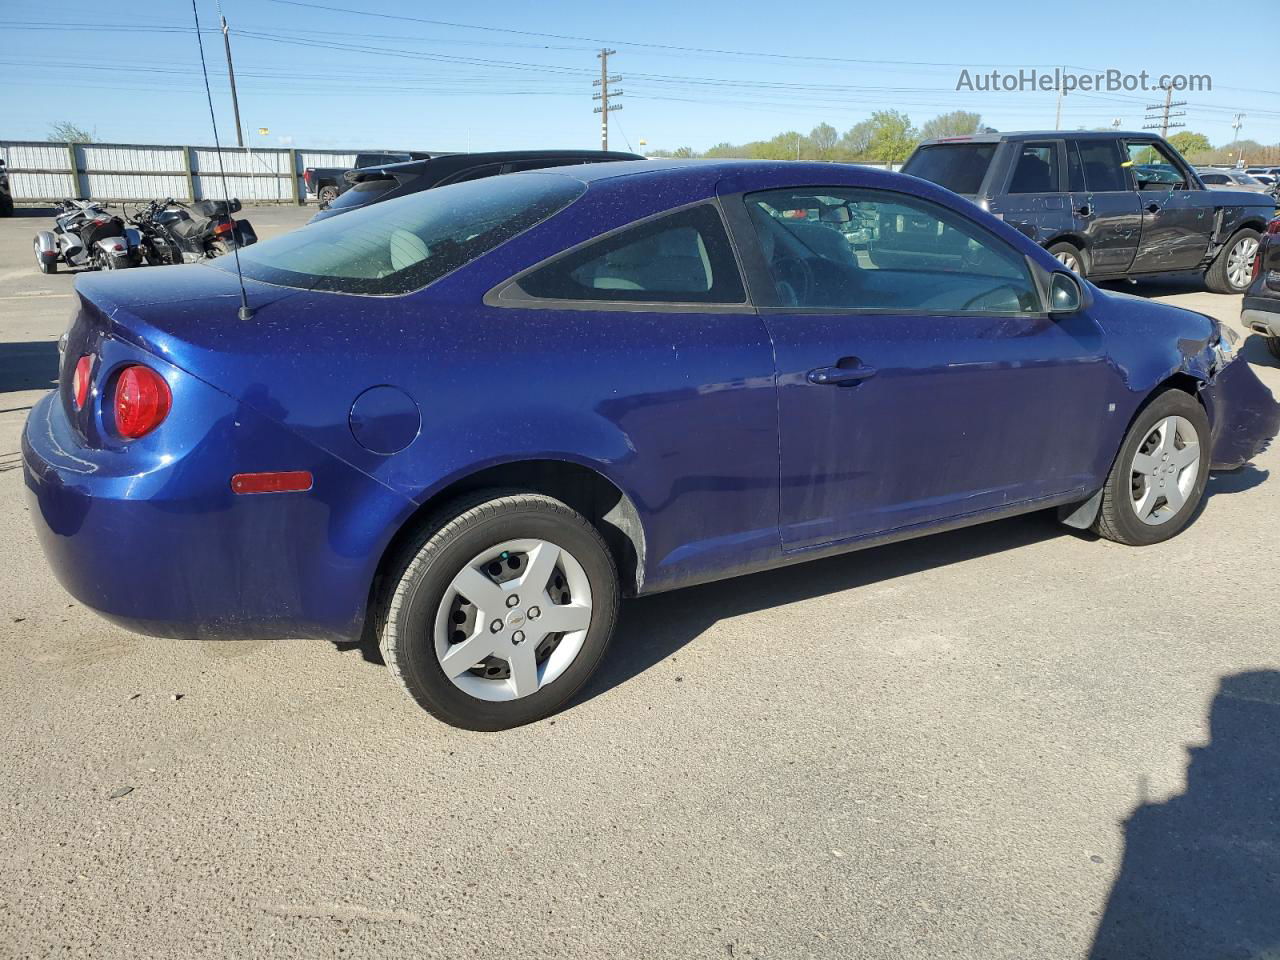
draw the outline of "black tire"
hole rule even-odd
[[[375,622],[382,654],[394,679],[426,710],[445,723],[470,730],[497,731],[535,722],[561,709],[593,674],[605,653],[617,619],[618,579],[613,557],[597,530],[584,518],[561,501],[539,494],[515,491],[485,491],[451,505],[426,524],[423,534],[408,544],[391,567]],[[591,615],[582,647],[561,675],[530,695],[505,701],[487,701],[466,693],[446,676],[436,652],[434,635],[436,616],[454,578],[472,558],[507,540],[534,539],[549,541],[571,554],[585,573],[591,592]]]
[[[1171,538],[1181,531],[1195,515],[1202,499],[1209,475],[1212,455],[1211,429],[1205,410],[1196,398],[1178,389],[1170,389],[1154,398],[1140,413],[1127,433],[1104,486],[1101,507],[1093,528],[1099,535],[1119,543],[1139,546],[1155,544]],[[1189,422],[1196,433],[1200,454],[1198,469],[1192,484],[1180,508],[1160,523],[1145,523],[1139,516],[1132,499],[1136,483],[1146,483],[1134,477],[1134,458],[1144,446],[1148,445],[1162,421],[1171,416],[1180,417]]]
[[[1074,267],[1068,265],[1068,269],[1073,269],[1079,277],[1087,277],[1090,266],[1087,252],[1066,241],[1060,241],[1049,246],[1046,251],[1061,261],[1063,257],[1069,257],[1078,265]]]
[[[317,195],[319,202],[323,205],[329,204],[339,196],[339,191],[337,187],[333,185],[327,185],[320,188]]]
[[[11,195],[5,194],[0,194],[0,217],[11,217],[14,213],[15,205]]]
[[[1271,354],[1278,359],[1280,359],[1280,336],[1266,337],[1266,345]]]
[[[1256,248],[1261,236],[1256,230],[1245,228],[1236,232],[1217,255],[1205,275],[1205,283],[1209,291],[1226,294],[1243,294],[1250,285],[1251,277],[1246,276],[1241,284],[1237,285],[1232,282],[1228,274],[1231,256],[1238,246],[1245,241],[1252,241]]]

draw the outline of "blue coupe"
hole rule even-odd
[[[1132,545],[1170,538],[1194,518],[1211,468],[1240,467],[1280,429],[1280,410],[1246,363],[1235,360],[1234,335],[1204,315],[1095,289],[1017,231],[950,192],[914,178],[849,165],[763,162],[627,162],[513,174],[428,191],[353,212],[246,249],[207,265],[79,277],[77,311],[64,341],[60,387],[34,406],[24,432],[25,476],[41,541],[55,572],[71,594],[115,622],[148,634],[180,638],[377,637],[391,673],[422,706],[450,724],[491,731],[530,722],[564,706],[603,659],[623,595],[647,594],[1017,514],[1056,507],[1065,523]]]

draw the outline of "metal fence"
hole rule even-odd
[[[139,200],[170,197],[188,200],[234,197],[253,203],[304,203],[307,195],[301,172],[307,167],[353,167],[356,153],[292,149],[221,148],[177,145],[89,144],[18,141],[0,141],[0,155],[8,170],[12,195],[16,201],[52,201],[69,197],[108,201]]]

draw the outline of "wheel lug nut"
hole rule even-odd
[[[517,606],[519,602],[519,597],[513,594],[507,597],[506,602],[507,607],[511,608]]]
[[[537,619],[540,615],[540,609],[535,606],[528,609],[528,617],[531,619]]]
[[[503,629],[504,625],[503,621],[495,619],[491,624],[491,631],[495,633],[499,632]]]
[[[514,645],[518,645],[524,642],[525,638],[525,634],[519,630],[512,634],[511,640]]]

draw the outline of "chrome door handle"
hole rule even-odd
[[[810,383],[817,385],[833,385],[837,386],[857,383],[874,376],[877,372],[876,368],[859,364],[846,368],[838,366],[830,366],[817,368],[808,372],[807,379]]]

